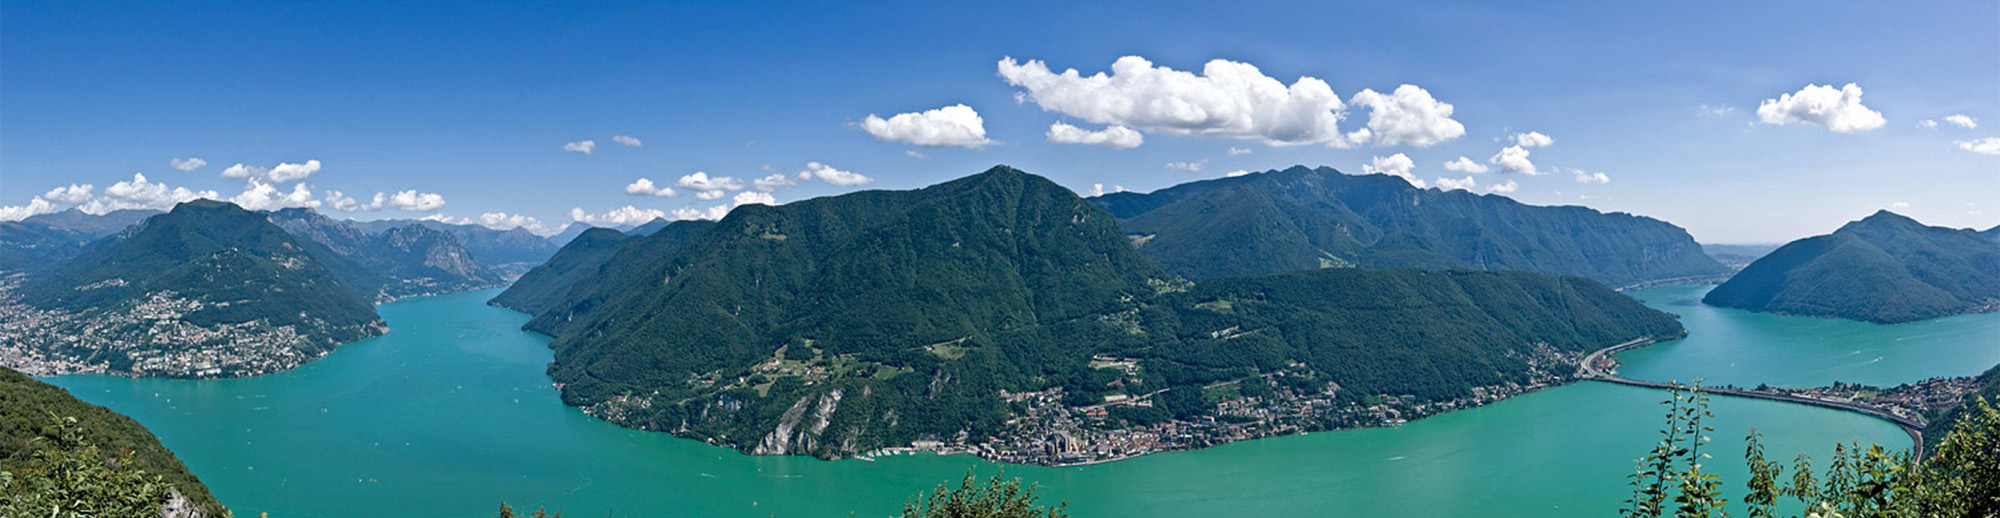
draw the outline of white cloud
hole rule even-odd
[[[1697,113],[1704,117],[1714,117],[1718,118],[1730,116],[1735,112],[1735,107],[1729,106],[1712,106],[1704,104],[1697,107]]]
[[[737,207],[754,204],[776,205],[775,198],[769,193],[753,191],[744,191],[736,194],[730,202],[705,208],[678,208],[671,213],[674,220],[690,220],[697,219],[718,220],[723,218],[732,210]]]
[[[94,185],[90,184],[70,184],[72,185],[52,189],[39,197],[44,199],[58,203],[73,205],[84,203],[91,198]]]
[[[611,138],[616,143],[630,147],[643,147],[643,142],[639,139],[634,137],[623,135],[616,135]]]
[[[1553,138],[1535,131],[1531,131],[1526,133],[1516,133],[1509,136],[1509,139],[1518,145],[1524,148],[1547,147],[1553,144]]]
[[[1580,169],[1573,169],[1574,182],[1584,184],[1604,184],[1609,183],[1610,179],[1605,173],[1601,172],[1590,173]]]
[[[1934,129],[1938,127],[1938,122],[1933,119],[1925,119],[1917,123],[1918,127],[1926,129]]]
[[[248,182],[243,192],[227,200],[245,209],[255,211],[280,209],[298,207],[317,207],[321,204],[305,184],[294,184],[290,192],[283,191],[270,184],[257,179],[253,179]]]
[[[1138,132],[1122,125],[1112,125],[1101,131],[1091,131],[1060,122],[1052,123],[1046,134],[1048,142],[1074,144],[1099,145],[1115,149],[1130,149],[1140,146],[1143,142],[1143,136]]]
[[[389,197],[387,206],[393,209],[418,212],[435,210],[443,206],[446,202],[441,195],[434,193],[420,193],[414,190],[403,190]]]
[[[1380,174],[1398,177],[1419,188],[1426,188],[1426,182],[1414,176],[1413,171],[1415,166],[1413,160],[1403,153],[1397,153],[1388,157],[1376,156],[1372,157],[1371,163],[1362,165],[1364,174]]]
[[[763,178],[757,179],[752,182],[754,188],[760,191],[769,192],[773,191],[779,188],[793,186],[798,184],[801,179],[784,174],[774,173]]]
[[[1518,188],[1517,183],[1511,179],[1503,183],[1490,185],[1486,188],[1489,193],[1502,194],[1514,193]]]
[[[1875,129],[1885,125],[1885,120],[1881,113],[1868,108],[1861,103],[1862,91],[1856,84],[1850,83],[1840,88],[1809,84],[1794,94],[1782,94],[1778,99],[1767,99],[1760,103],[1756,113],[1763,124],[1782,125],[1797,123],[1817,125],[1838,133],[1857,133]]]
[[[269,169],[238,163],[227,168],[221,172],[221,176],[225,178],[240,179],[263,177]]]
[[[734,196],[732,201],[734,206],[739,206],[751,204],[777,205],[775,198],[772,194],[766,192],[748,191],[738,193]]]
[[[1235,156],[1251,154],[1254,150],[1247,148],[1230,147],[1227,151],[1228,156]]]
[[[1538,170],[1529,158],[1531,152],[1518,145],[1513,145],[1505,148],[1488,160],[1489,163],[1498,165],[1504,173],[1518,173],[1533,176],[1548,174]]]
[[[1944,117],[1946,122],[1969,129],[1976,129],[1978,126],[1976,119],[1962,114],[1955,114]]]
[[[722,190],[709,190],[705,191],[697,191],[695,194],[695,198],[703,200],[712,200],[719,199],[727,195],[727,192]]]
[[[978,148],[993,143],[987,139],[981,116],[972,108],[962,103],[916,113],[903,113],[884,119],[873,114],[868,115],[860,124],[861,129],[880,140],[929,147],[957,147]]]
[[[1454,179],[1447,177],[1441,177],[1436,179],[1436,184],[1439,189],[1447,191],[1452,190],[1465,190],[1469,191],[1476,187],[1476,182],[1473,176],[1467,176],[1462,179]]]
[[[103,214],[114,210],[135,209],[167,210],[179,203],[202,198],[221,199],[215,191],[196,191],[181,187],[173,187],[148,181],[143,174],[135,174],[132,180],[115,183],[105,189],[104,194],[78,206],[83,212],[94,214]]]
[[[334,190],[329,190],[324,198],[325,204],[335,210],[347,212],[373,212],[381,209],[386,202],[386,194],[378,192],[374,196],[371,202],[364,204],[340,191]]]
[[[576,152],[588,155],[592,153],[596,145],[594,141],[590,140],[585,140],[581,141],[566,143],[563,147],[563,151],[568,152]]]
[[[1253,173],[1247,170],[1235,170],[1229,172],[1225,174],[1225,177],[1230,177],[1230,178],[1248,175]]]
[[[1325,81],[1303,76],[1288,86],[1264,74],[1252,64],[1217,59],[1206,63],[1200,75],[1156,66],[1140,56],[1124,56],[1112,63],[1109,75],[1101,72],[1086,77],[1072,68],[1057,74],[1039,59],[1022,63],[1010,57],[998,61],[997,73],[1010,85],[1025,89],[1016,99],[1031,100],[1043,109],[1095,123],[1177,134],[1254,140],[1276,145],[1317,144],[1346,144],[1338,128],[1344,103]]]
[[[669,197],[676,196],[677,192],[670,188],[655,185],[650,179],[644,178],[639,178],[624,188],[625,193],[633,195],[640,195],[664,197]]]
[[[270,169],[266,176],[272,183],[285,183],[304,179],[317,172],[321,169],[321,163],[317,160],[309,160],[302,164],[282,163]]]
[[[923,154],[914,150],[905,150],[903,154],[907,157],[921,159],[928,158]]]
[[[549,236],[559,232],[561,228],[552,228],[533,217],[502,212],[492,212],[482,214],[476,218],[456,218],[440,214],[430,214],[420,219],[441,222],[452,224],[473,224],[497,230],[508,230],[520,228],[537,235]]]
[[[177,170],[185,172],[201,168],[207,164],[205,160],[195,157],[187,158],[174,158],[170,160],[171,167]]]
[[[1474,161],[1464,156],[1460,156],[1455,160],[1444,163],[1444,168],[1450,171],[1472,173],[1485,173],[1489,171],[1489,167]]]
[[[1166,169],[1187,171],[1192,172],[1200,172],[1206,165],[1208,159],[1203,159],[1196,161],[1183,161],[1169,162],[1164,165]]]
[[[721,176],[711,177],[706,173],[698,171],[680,178],[677,182],[678,186],[692,190],[703,191],[720,190],[733,191],[743,189],[745,185],[742,181],[732,177]]]
[[[1961,140],[1955,142],[1960,148],[1971,152],[1988,155],[2000,155],[2000,137],[1986,137],[1969,141]]]
[[[1906,209],[1910,207],[1910,204],[1906,202],[1899,202],[1901,201],[1890,204],[1892,208],[1902,209]]]
[[[817,162],[808,162],[806,171],[799,173],[800,178],[812,177],[832,185],[841,186],[853,186],[871,183],[873,179],[863,175],[844,170],[840,170],[825,164]]]
[[[1349,102],[1357,107],[1366,106],[1371,110],[1366,132],[1357,132],[1349,137],[1357,145],[1368,138],[1354,138],[1358,135],[1372,137],[1372,145],[1381,146],[1405,144],[1417,147],[1426,147],[1462,136],[1465,132],[1463,125],[1451,118],[1455,108],[1450,104],[1439,101],[1423,88],[1405,83],[1386,96],[1367,88],[1354,95]]]
[[[56,212],[60,209],[56,205],[40,197],[34,197],[25,205],[0,207],[0,221],[18,221],[36,215]]]
[[[572,208],[569,214],[572,220],[592,225],[609,227],[638,225],[668,216],[666,212],[661,210],[648,208],[639,208],[629,205],[598,214],[588,214],[580,208]]]

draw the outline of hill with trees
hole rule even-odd
[[[1593,281],[1520,272],[1326,270],[1188,284],[1141,258],[1112,215],[1046,179],[1004,167],[914,191],[869,191],[775,206],[745,205],[702,231],[673,235],[677,224],[621,246],[602,266],[572,284],[525,327],[555,336],[551,371],[567,401],[612,422],[714,441],[752,452],[838,456],[922,439],[984,438],[1016,412],[998,394],[1064,388],[1092,397],[1105,389],[1093,380],[1093,357],[1121,358],[1144,372],[1133,383],[1168,393],[1176,414],[1193,417],[1209,412],[1199,389],[1208,384],[1286,372],[1311,391],[1332,390],[1357,399],[1384,394],[1433,401],[1470,396],[1474,387],[1522,380],[1533,367],[1634,338],[1678,336],[1679,323]]]
[[[0,471],[9,473],[13,479],[0,495],[0,501],[13,499],[21,510],[0,505],[0,510],[28,512],[18,516],[52,516],[50,510],[24,508],[37,497],[27,492],[43,490],[53,493],[87,492],[103,501],[90,502],[96,509],[119,500],[108,496],[155,495],[161,498],[140,505],[156,516],[161,505],[173,504],[197,509],[207,516],[225,516],[226,510],[168,449],[134,419],[77,399],[61,388],[40,382],[12,369],[0,368]],[[86,462],[79,471],[69,463],[79,457],[98,459],[94,467]],[[154,477],[171,491],[160,491],[161,487],[141,488]],[[82,457],[86,447],[92,447],[104,453]],[[110,467],[103,461],[124,459]],[[131,476],[136,469],[149,476]],[[62,477],[50,477],[58,469]]]
[[[1416,188],[1400,178],[1384,175],[1347,176],[1332,168],[1295,168],[1187,183],[1148,193],[1113,193],[1090,200],[1118,217],[1143,254],[1171,273],[1195,279],[1262,274],[1327,267],[1393,268],[1402,267],[1513,270],[1588,277],[1615,287],[1668,279],[1705,277],[1727,273],[1683,229],[1655,219],[1572,206],[1530,206],[1502,196]]]
[[[1849,223],[1830,234],[1793,241],[1754,262],[1706,295],[1703,302],[1717,306],[1796,315],[1832,317],[1880,323],[1899,323],[2000,308],[2000,241],[1990,232],[1926,226],[1913,219],[1883,210],[1866,218]]]
[[[546,262],[530,270],[490,302],[494,305],[528,313],[539,312],[555,301],[563,291],[596,271],[629,241],[637,239],[617,230],[606,228],[590,228],[570,240]]]

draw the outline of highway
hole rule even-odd
[[[1843,401],[1819,399],[1788,394],[1728,388],[1700,387],[1699,390],[1705,393],[1815,406],[1858,413],[1891,422],[1904,430],[1913,440],[1912,458],[1921,459],[1924,451],[1923,424],[1910,419],[1874,408]],[[1593,352],[1584,359],[1580,375],[1582,379],[1656,389],[1677,389],[1673,384],[1625,378],[1599,368],[1610,356],[1618,352],[1645,346],[1656,342],[1654,338],[1642,338],[1607,347]]]

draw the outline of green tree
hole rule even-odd
[[[1067,518],[1066,503],[1050,507],[1037,506],[1036,486],[1022,488],[1019,479],[1003,480],[998,472],[982,484],[976,477],[973,470],[969,470],[955,490],[941,483],[927,496],[922,495],[905,504],[902,518]]]
[[[110,457],[85,439],[76,418],[53,416],[57,431],[54,445],[34,451],[35,463],[20,472],[0,472],[0,515],[68,518],[156,516],[173,490],[160,476],[136,467],[133,453],[127,450]]]

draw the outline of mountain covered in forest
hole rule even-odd
[[[982,438],[1000,432],[1019,411],[999,394],[1063,389],[1081,404],[1116,392],[1141,396],[1168,392],[1176,415],[1206,414],[1202,386],[1282,377],[1308,392],[1339,393],[1354,401],[1385,395],[1422,402],[1468,397],[1479,387],[1525,383],[1531,371],[1552,369],[1577,353],[1630,339],[1679,335],[1678,322],[1588,279],[1513,272],[1338,269],[1189,283],[1147,261],[1110,213],[1049,180],[1004,167],[913,191],[868,191],[774,206],[746,205],[705,226],[673,224],[650,236],[629,239],[586,276],[576,274],[616,238],[576,244],[545,267],[546,278],[576,277],[525,326],[556,337],[550,373],[562,387],[564,400],[617,423],[696,437],[758,453],[842,455],[924,439]],[[1095,364],[1109,357],[1130,366],[1129,377],[1105,385]],[[554,289],[539,286],[501,305],[529,309]]]
[[[139,422],[111,410],[76,399],[66,390],[34,379],[13,369],[0,368],[0,472],[10,473],[22,489],[34,488],[36,481],[63,477],[50,482],[76,485],[100,482],[90,471],[77,472],[73,466],[50,466],[50,457],[42,452],[56,453],[60,459],[76,459],[80,449],[95,447],[110,465],[88,467],[92,470],[140,470],[157,477],[167,486],[166,498],[154,504],[199,512],[174,516],[225,516],[227,511],[201,482]]]
[[[546,262],[528,271],[489,303],[494,305],[528,313],[539,313],[580,280],[593,274],[628,242],[635,238],[617,230],[608,228],[590,228],[572,238]]]
[[[46,337],[30,339],[44,353],[76,362],[104,366],[112,371],[165,376],[202,377],[261,373],[286,368],[320,356],[340,344],[386,332],[363,287],[348,284],[342,278],[364,268],[314,241],[295,238],[263,215],[226,202],[198,200],[181,204],[117,236],[96,242],[76,257],[26,277],[15,292],[22,303],[46,312]]]
[[[110,211],[103,214],[91,214],[72,208],[64,211],[30,216],[19,221],[0,221],[0,272],[36,270],[74,256],[82,251],[89,242],[118,233],[159,212],[150,210],[130,209]]]
[[[375,233],[367,232],[361,224],[333,219],[306,208],[291,208],[271,212],[269,216],[272,222],[294,236],[320,244],[362,268],[337,272],[347,284],[361,290],[373,300],[386,301],[411,296],[453,292],[497,286],[502,282],[500,276],[483,263],[475,259],[455,234],[414,223],[390,227]]]
[[[1295,168],[1187,183],[1148,193],[1120,192],[1090,199],[1117,217],[1144,255],[1173,274],[1200,279],[1329,267],[1393,268],[1402,267],[1514,270],[1588,277],[1615,287],[1671,279],[1716,276],[1728,270],[1707,255],[1685,230],[1660,220],[1621,213],[1603,213],[1581,206],[1530,206],[1502,196],[1417,188],[1400,178],[1384,175],[1346,175],[1331,168]]]
[[[1795,240],[1760,258],[1704,297],[1704,303],[1718,306],[1797,315],[1833,317],[1880,323],[1899,323],[2000,308],[2000,240],[1995,232],[1928,226],[1910,218],[1885,210],[1845,225],[1830,234]]]

